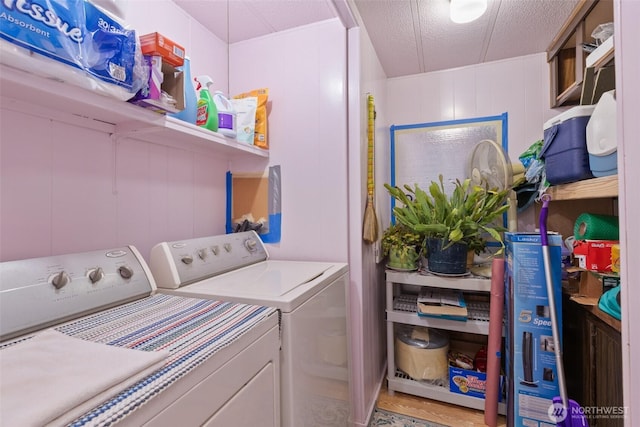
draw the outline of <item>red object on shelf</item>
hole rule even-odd
[[[474,361],[474,365],[476,370],[482,372],[486,372],[487,368],[487,352],[486,347],[481,347],[483,348],[479,349],[475,356]]]

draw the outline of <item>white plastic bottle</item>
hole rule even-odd
[[[218,111],[218,132],[230,138],[236,138],[237,133],[236,130],[236,112],[231,102],[226,98],[222,92],[218,90],[214,93],[213,99]]]

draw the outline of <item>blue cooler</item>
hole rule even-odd
[[[586,128],[595,106],[591,105],[573,107],[548,121],[544,125],[544,144],[539,156],[545,160],[546,177],[550,184],[555,185],[593,178],[589,162],[589,154],[587,149]]]
[[[616,109],[615,90],[603,93],[595,108],[587,126],[587,147],[589,155],[589,161],[591,170],[594,176],[599,177],[617,174],[617,152],[616,123]]]

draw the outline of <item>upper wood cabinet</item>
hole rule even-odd
[[[585,63],[588,53],[583,50],[583,43],[592,43],[591,34],[598,25],[609,22],[613,22],[613,0],[580,0],[573,12],[547,50],[547,59],[550,65],[551,89],[551,107],[557,107],[567,105],[578,104],[580,101],[585,73]],[[614,60],[614,50],[612,46],[593,66],[595,71],[612,64]]]

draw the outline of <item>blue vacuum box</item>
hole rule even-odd
[[[507,332],[505,340],[507,380],[507,413],[508,425],[527,426],[555,425],[548,414],[553,398],[560,395],[557,376],[557,371],[551,323],[550,310],[544,268],[540,233],[505,233],[506,254],[505,277],[505,289]],[[562,237],[558,234],[550,234],[548,239],[554,285],[558,328],[562,331],[561,287],[561,255]]]
[[[587,105],[572,108],[546,122],[544,126],[544,144],[539,156],[545,160],[546,177],[550,184],[555,185],[593,178],[589,162],[589,153],[587,147],[586,128],[595,106]]]

